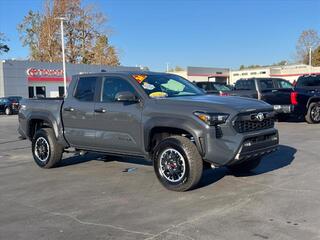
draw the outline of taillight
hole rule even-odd
[[[297,96],[298,96],[298,92],[291,92],[291,104],[296,105],[298,105]]]
[[[219,95],[222,96],[230,96],[230,94],[226,92],[219,91]]]

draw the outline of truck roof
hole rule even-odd
[[[145,71],[141,70],[135,71],[124,71],[118,70],[120,71],[110,71],[96,72],[84,73],[80,73],[73,76],[102,76],[110,74],[131,76],[132,75],[172,75],[171,73],[159,72]]]

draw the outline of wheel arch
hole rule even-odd
[[[145,132],[144,140],[144,144],[146,152],[152,152],[152,149],[163,139],[172,135],[177,135],[184,136],[188,138],[195,143],[196,146],[201,156],[202,154],[203,156],[204,152],[203,147],[199,136],[200,136],[199,132],[198,132],[194,129],[193,129],[186,127],[182,124],[180,126],[176,125],[172,125],[168,126],[164,125],[155,125],[151,127],[147,130]]]
[[[316,102],[320,102],[320,96],[315,96],[317,97],[313,97],[309,98],[308,103],[307,101],[307,106],[305,107],[309,108],[310,104]]]

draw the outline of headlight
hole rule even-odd
[[[229,114],[223,113],[212,113],[202,112],[196,111],[198,112],[194,112],[194,115],[198,117],[200,120],[204,122],[210,126],[217,126],[217,125],[225,123],[229,116]]]

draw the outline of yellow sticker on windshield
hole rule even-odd
[[[144,81],[147,77],[147,75],[132,75],[132,76],[136,81],[140,83]]]
[[[163,98],[168,96],[168,94],[164,92],[154,92],[148,95],[152,98]]]

